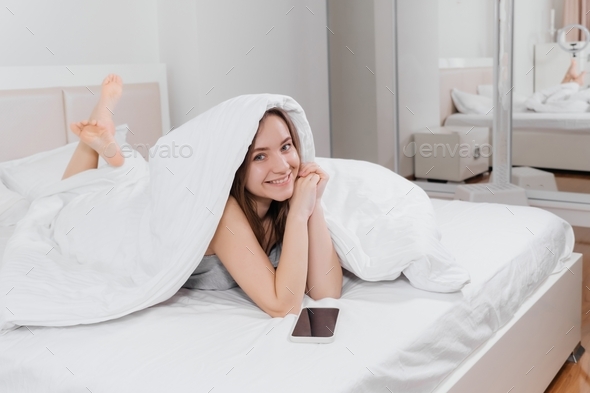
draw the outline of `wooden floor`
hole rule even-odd
[[[574,227],[576,241],[574,251],[584,255],[583,269],[582,308],[582,337],[581,342],[586,351],[577,364],[566,362],[547,389],[545,393],[590,393],[590,290],[585,287],[590,287],[590,228]]]

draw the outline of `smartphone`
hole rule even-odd
[[[334,341],[339,313],[339,308],[302,308],[302,309],[295,323],[290,335],[290,340],[294,342],[313,343],[329,343]]]

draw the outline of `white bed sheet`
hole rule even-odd
[[[573,232],[567,223],[547,212],[534,208],[439,200],[433,199],[444,243],[469,270],[472,280],[461,292],[444,294],[426,292],[412,287],[405,277],[385,282],[367,282],[345,273],[342,299],[304,300],[304,305],[335,306],[341,308],[336,340],[330,344],[303,344],[289,342],[288,334],[296,318],[292,313],[285,318],[271,318],[257,307],[240,288],[224,291],[201,291],[182,289],[167,301],[116,320],[96,324],[65,327],[23,327],[0,337],[0,390],[15,393],[34,391],[69,392],[189,391],[206,392],[299,392],[303,391],[342,392],[372,392],[379,391],[430,392],[475,349],[511,318],[517,308],[553,270],[558,258],[567,259],[573,246]],[[2,251],[6,240],[0,235]]]
[[[586,133],[590,132],[590,113],[547,113],[525,112],[515,112],[513,115],[512,124],[514,129],[556,130],[579,131],[577,132]],[[493,114],[488,115],[455,113],[445,118],[444,126],[475,126],[492,128],[493,118]]]
[[[0,263],[1,265],[2,258],[6,244],[9,238],[12,234],[14,232],[15,226],[7,226],[9,227],[0,226]]]

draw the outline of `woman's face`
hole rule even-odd
[[[294,146],[287,126],[281,118],[275,115],[269,115],[264,119],[259,128],[252,152],[249,158],[250,162],[247,174],[246,189],[255,196],[259,197],[261,201],[269,203],[273,200],[281,202],[287,200],[293,195],[294,183],[300,167],[300,158]],[[273,180],[287,180],[281,184],[271,183]]]

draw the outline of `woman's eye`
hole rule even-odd
[[[259,156],[260,157],[263,155],[258,155],[254,157],[255,162]]]
[[[264,155],[262,154],[260,154],[256,156],[252,159],[254,160],[258,160],[259,157],[263,157]],[[290,149],[291,148],[291,144],[286,144],[282,146],[284,147],[283,148],[287,146],[289,146],[289,149],[284,149],[285,151]]]
[[[282,147],[289,146],[290,149],[291,144],[286,144]]]

